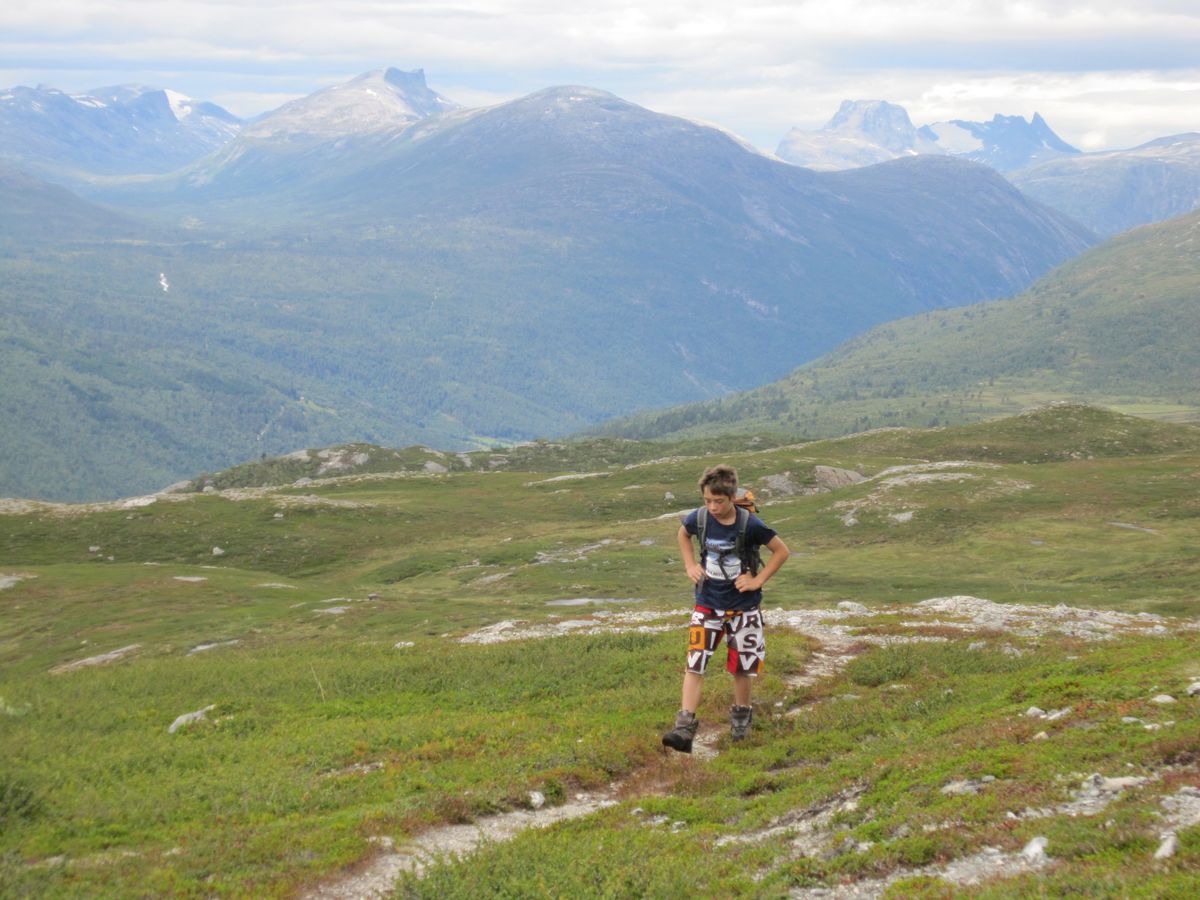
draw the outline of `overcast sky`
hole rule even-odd
[[[954,118],[973,120],[1040,112],[1062,138],[1084,149],[1128,147],[1162,135],[1200,130],[1200,1],[1144,0],[1140,3],[973,0],[802,2],[742,0],[741,4],[658,0],[655,4],[595,0],[572,11],[559,0],[320,0],[5,0],[0,6],[0,86],[45,84],[74,92],[129,81],[170,88],[247,117],[375,67],[424,68],[430,87],[467,107],[495,103],[553,85],[582,84],[607,90],[654,110],[714,122],[771,151],[790,127],[820,128],[844,99],[883,99],[904,105],[916,125]]]

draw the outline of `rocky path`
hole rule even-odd
[[[1168,634],[1173,629],[1200,630],[1200,622],[1169,622],[1159,616],[1086,609],[995,604],[979,598],[960,596],[927,600],[913,606],[875,610],[847,601],[832,610],[766,610],[770,627],[791,629],[820,642],[803,670],[787,679],[790,687],[808,686],[836,676],[864,645],[916,640],[946,640],[935,637],[860,634],[856,624],[884,613],[908,615],[907,627],[958,628],[965,632],[1009,633],[1026,637],[1055,633],[1091,640],[1107,640],[1117,633]],[[565,805],[519,810],[480,819],[469,825],[447,826],[424,832],[399,845],[386,836],[374,839],[380,850],[352,872],[318,886],[305,896],[312,898],[367,898],[389,896],[402,872],[418,872],[439,857],[470,854],[486,842],[506,841],[525,831],[588,815],[617,803],[623,784],[617,781],[602,792],[578,794]],[[943,865],[895,872],[886,878],[830,888],[800,889],[790,895],[797,898],[877,898],[899,879],[919,874],[935,876],[956,885],[972,885],[994,877],[1006,877],[1046,866],[1045,839],[1036,838],[1019,853],[1005,853],[993,847]],[[689,611],[598,612],[589,617],[534,625],[507,620],[461,638],[462,642],[479,643],[544,639],[566,634],[611,633],[615,631],[657,632],[679,627]],[[792,858],[830,852],[831,821],[838,812],[854,808],[863,789],[854,786],[808,809],[794,811],[756,832],[725,839],[718,843],[751,843],[786,834],[792,845]],[[1164,820],[1176,829],[1200,822],[1200,789],[1188,788],[1164,802]],[[724,723],[702,723],[692,755],[672,754],[679,765],[702,764],[716,757]],[[1126,787],[1096,774],[1083,781],[1074,803],[1107,804]],[[784,715],[797,715],[803,707],[774,711]]]
[[[440,857],[469,854],[486,842],[508,841],[529,828],[541,828],[590,814],[616,803],[615,789],[601,793],[577,794],[572,801],[558,806],[514,811],[484,818],[470,824],[446,826],[425,832],[400,845],[385,837],[373,839],[381,851],[356,872],[322,885],[305,895],[313,900],[352,900],[356,898],[376,898],[390,896],[400,875],[406,872],[421,873],[426,866]]]

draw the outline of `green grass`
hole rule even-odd
[[[477,465],[445,475],[380,474],[250,495],[199,495],[137,508],[0,516],[0,574],[27,575],[0,595],[0,896],[288,896],[370,858],[376,835],[402,841],[430,828],[524,806],[532,789],[559,803],[576,791],[623,783],[622,803],[595,815],[484,848],[467,865],[450,859],[396,888],[401,896],[769,896],[941,862],[991,846],[1017,852],[1035,834],[1047,835],[1056,865],[1040,877],[976,889],[982,897],[1098,889],[1107,895],[1172,896],[1200,871],[1200,833],[1186,828],[1176,857],[1154,865],[1158,798],[1200,780],[1200,705],[1181,694],[1200,674],[1197,630],[1089,644],[1064,636],[1029,638],[908,624],[907,604],[955,593],[1050,607],[1057,604],[1196,617],[1199,452],[1191,429],[1071,408],[960,429],[884,432],[813,444],[722,452],[755,489],[781,473],[804,485],[819,463],[875,475],[897,465],[972,459],[972,465],[932,471],[955,478],[886,485],[879,478],[826,495],[770,497],[763,513],[794,553],[767,591],[767,609],[831,607],[841,600],[896,606],[888,615],[844,620],[862,635],[948,638],[945,642],[868,646],[833,680],[791,689],[785,678],[803,669],[816,644],[778,628],[769,630],[768,673],[756,689],[756,735],[708,763],[663,755],[657,739],[677,706],[683,633],[606,633],[483,646],[458,643],[463,633],[506,619],[542,623],[592,616],[594,611],[545,605],[569,597],[623,598],[629,610],[679,610],[687,604],[671,513],[692,503],[697,474],[713,458],[613,445],[624,457],[605,461],[598,446],[534,446],[495,472]],[[853,791],[857,802],[834,816],[829,845],[867,848],[798,858],[781,834],[751,843],[728,842]],[[1103,816],[1012,819],[1026,809],[1059,806],[1090,772],[1152,775],[1156,780],[1119,798]],[[711,677],[699,718],[718,724],[731,700],[728,676]],[[136,643],[122,661],[55,675],[51,668]],[[990,775],[996,780],[973,796],[943,795],[945,783]],[[1054,724],[1023,717],[1029,705],[1073,710]],[[175,717],[213,705],[207,719],[167,734]],[[1161,691],[1182,697],[1168,710],[1148,701]],[[1126,715],[1165,725],[1159,732],[1121,722]],[[559,474],[602,473],[602,477],[550,481]],[[934,878],[910,885],[938,896]]]

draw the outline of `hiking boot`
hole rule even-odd
[[[733,705],[730,711],[731,734],[732,740],[737,741],[745,739],[750,734],[752,717],[752,707]]]
[[[662,744],[682,753],[691,753],[693,741],[696,734],[699,723],[694,713],[681,709],[677,714],[674,727],[662,736]]]

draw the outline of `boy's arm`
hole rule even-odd
[[[754,591],[762,588],[786,561],[790,553],[786,545],[777,534],[766,546],[772,554],[756,577],[746,573],[739,575],[735,582],[735,586],[739,592]]]
[[[704,579],[704,570],[696,561],[694,555],[692,537],[684,526],[680,526],[677,535],[677,539],[682,560],[687,574],[694,584],[698,584]]]

